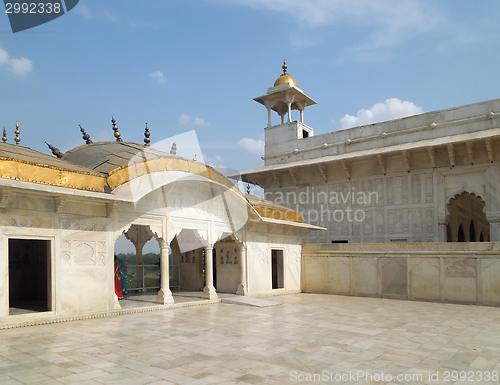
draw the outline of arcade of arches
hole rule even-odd
[[[480,197],[465,191],[452,198],[448,204],[449,216],[449,221],[447,224],[447,242],[490,242],[490,226],[488,221],[484,212],[485,203]]]

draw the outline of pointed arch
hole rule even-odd
[[[458,230],[457,241],[460,242],[465,242],[465,234],[462,223],[461,225],[460,223]]]
[[[469,232],[469,242],[476,242],[476,233],[474,224],[474,220],[472,220],[470,221]]]
[[[448,216],[447,217],[447,242],[477,242],[477,233],[483,233],[483,238],[487,238],[484,234],[489,234],[490,228],[485,212],[485,202],[481,196],[477,195],[473,192],[469,192],[464,190],[450,199],[447,205]]]

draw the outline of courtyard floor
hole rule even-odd
[[[14,329],[0,330],[0,384],[190,384],[339,384],[463,384],[500,383],[500,308],[326,295],[298,294],[267,298],[282,304],[263,308],[221,303]]]

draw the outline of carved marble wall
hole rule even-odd
[[[280,234],[269,232],[252,231],[248,233],[246,245],[247,249],[247,261],[248,291],[249,295],[258,295],[273,294],[289,292],[299,292],[301,289],[301,238],[295,235]],[[274,249],[283,250],[284,268],[284,289],[272,289],[272,273],[271,250]]]
[[[235,241],[229,242],[219,242],[215,244],[214,248],[216,255],[216,268],[217,280],[216,291],[222,293],[236,293],[241,280],[241,263],[239,255],[239,251],[241,247],[241,244]]]
[[[386,176],[376,176],[347,180],[319,181],[297,186],[275,187],[266,189],[266,199],[273,201],[303,213],[305,222],[327,228],[327,231],[313,231],[303,238],[305,243],[327,243],[345,241],[350,243],[399,242],[439,242],[438,229],[437,195],[436,190],[437,181],[435,172],[413,172]],[[307,175],[303,175],[301,181],[307,181]]]
[[[461,243],[363,244],[354,245],[342,244],[311,244],[303,245],[302,265],[303,292],[399,298],[403,299],[482,304],[500,306],[500,282],[498,278],[500,271],[500,243]]]

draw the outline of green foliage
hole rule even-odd
[[[148,265],[153,265],[157,263],[159,261],[160,255],[159,253],[148,253],[143,255],[143,264]],[[136,265],[137,261],[136,254],[127,254],[119,253],[118,252],[117,257],[122,259],[127,265]]]

